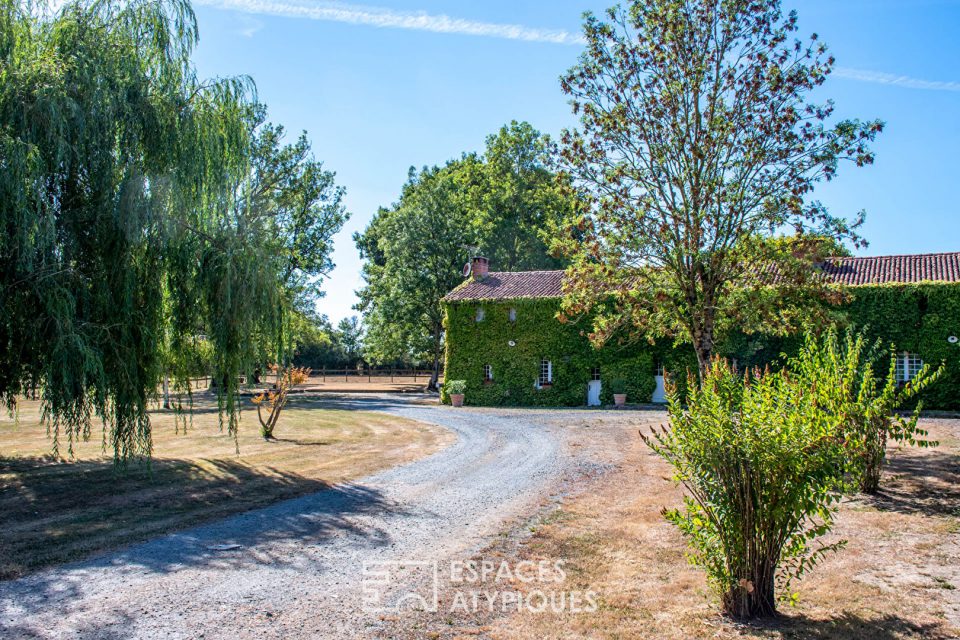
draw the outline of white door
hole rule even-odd
[[[600,380],[592,380],[588,382],[587,405],[590,406],[600,406],[601,382]]]
[[[656,375],[655,378],[656,386],[652,396],[652,403],[665,403],[666,401],[664,381],[664,375]]]

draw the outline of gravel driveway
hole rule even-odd
[[[362,611],[363,563],[399,560],[438,561],[467,558],[514,518],[534,511],[575,463],[564,446],[563,431],[544,419],[548,412],[477,410],[411,404],[395,398],[341,398],[324,404],[385,412],[446,427],[457,433],[458,441],[438,454],[337,488],[285,502],[84,561],[0,584],[0,637],[189,638],[354,637],[375,635],[380,616]],[[387,596],[423,579],[422,572],[405,565],[390,577]],[[214,551],[215,545],[240,546]]]

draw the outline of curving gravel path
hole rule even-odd
[[[361,610],[363,562],[402,560],[437,561],[468,558],[512,519],[534,510],[565,473],[577,464],[565,451],[563,430],[549,425],[545,412],[474,410],[412,404],[399,399],[380,397],[343,397],[323,404],[384,412],[443,426],[457,433],[457,443],[432,456],[341,487],[284,502],[84,561],[0,584],[0,637],[76,638],[141,638],[354,637],[374,634],[379,615]],[[423,574],[407,566],[391,576],[390,585],[418,584]],[[216,551],[209,547],[225,544],[240,547]]]

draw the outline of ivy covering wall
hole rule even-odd
[[[580,333],[586,326],[560,323],[556,318],[558,299],[512,301],[508,303],[475,301],[446,304],[446,380],[462,379],[466,381],[466,404],[486,406],[584,406],[587,401],[587,389],[594,368],[599,368],[602,383],[601,400],[602,404],[612,404],[611,381],[618,378],[625,380],[628,402],[649,402],[655,386],[652,355],[641,345],[610,345],[598,350]],[[543,358],[552,361],[553,383],[549,387],[536,388]],[[493,381],[484,381],[484,365],[492,365]],[[483,307],[483,321],[477,321],[477,310]],[[516,309],[514,322],[510,320],[510,308]]]
[[[662,341],[657,344],[608,345],[597,351],[580,332],[586,328],[581,324],[562,324],[555,318],[560,305],[557,299],[504,301],[472,301],[447,304],[446,378],[467,380],[466,403],[475,405],[556,406],[578,406],[586,404],[587,383],[595,366],[600,368],[602,384],[601,403],[612,404],[611,381],[619,377],[627,382],[628,402],[649,402],[654,386],[655,364],[662,364],[669,373],[681,376],[697,367],[691,347]],[[960,284],[932,284],[868,286],[852,288],[853,301],[839,312],[840,323],[866,329],[871,337],[895,346],[897,351],[915,353],[930,365],[946,364],[945,376],[925,391],[922,399],[926,409],[960,410],[960,342],[950,342],[950,336],[960,336]],[[801,343],[800,336],[737,335],[729,336],[716,347],[719,354],[736,359],[741,366],[781,365],[785,355],[795,353]],[[554,382],[551,388],[535,389],[542,357],[553,361]],[[493,365],[494,380],[488,384],[483,381],[483,365]],[[484,320],[476,322],[477,307],[484,307]],[[516,322],[509,321],[509,308],[516,308]]]
[[[924,408],[955,410],[960,408],[960,342],[950,342],[950,336],[960,337],[960,285],[922,284],[911,285],[864,287],[853,290],[855,298],[849,307],[848,320],[859,326],[865,326],[870,335],[895,345],[897,352],[905,351],[917,354],[927,363],[935,366],[942,362],[946,364],[945,375],[923,393]]]

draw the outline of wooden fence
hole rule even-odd
[[[321,368],[312,370],[310,378],[324,383],[329,382],[389,383],[418,382],[426,383],[432,375],[432,371],[428,369],[335,369]],[[443,374],[441,370],[440,378],[442,382]]]

